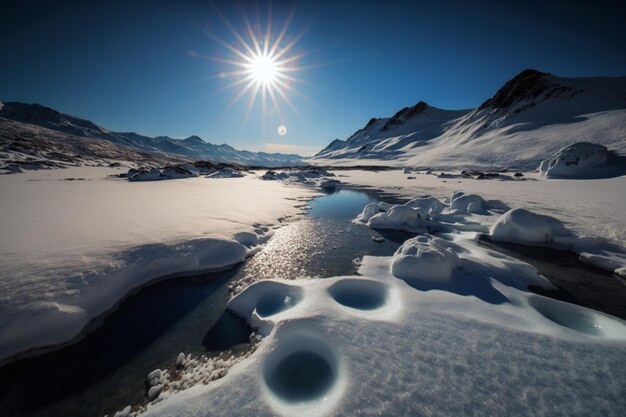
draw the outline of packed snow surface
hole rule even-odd
[[[111,308],[131,290],[152,280],[167,275],[227,267],[243,260],[253,246],[266,239],[277,220],[298,214],[297,201],[314,195],[310,189],[283,186],[280,182],[260,181],[254,177],[213,179],[199,178],[153,182],[129,182],[120,178],[105,178],[124,171],[108,168],[70,168],[63,170],[40,171],[0,176],[0,279],[0,358],[4,359],[13,354],[32,348],[65,342],[77,335],[90,320]]]

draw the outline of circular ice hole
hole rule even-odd
[[[257,314],[261,317],[268,317],[283,311],[296,305],[300,300],[300,295],[295,291],[290,291],[289,286],[284,288],[278,289],[274,292],[263,296],[258,302],[256,308]]]
[[[266,386],[280,401],[291,406],[327,401],[331,396],[330,392],[335,386],[338,380],[338,362],[336,354],[318,335],[312,334],[305,329],[299,329],[277,337],[281,340],[277,347],[268,357],[264,367],[263,374]]]
[[[305,351],[299,351],[290,354],[279,362],[276,367],[266,380],[268,387],[278,396],[284,400],[291,403],[297,403],[306,402],[320,398],[331,388],[334,383],[335,379],[333,368],[325,358],[313,352]]]
[[[569,328],[578,332],[594,336],[602,336],[604,333],[601,325],[595,314],[583,308],[563,302],[553,300],[549,300],[537,297],[533,297],[530,301],[531,306],[537,310],[541,314],[548,319],[562,326]]]
[[[347,307],[360,310],[374,310],[382,307],[386,303],[387,299],[388,290],[386,286],[378,282],[374,281],[353,279],[339,281],[331,286],[328,291],[335,301]]]

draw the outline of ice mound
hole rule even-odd
[[[428,197],[424,198],[415,198],[404,204],[415,209],[419,208],[424,212],[428,214],[435,213],[441,213],[447,206],[435,197]]]
[[[597,169],[602,169],[607,164],[609,157],[609,152],[605,146],[598,144],[583,142],[579,142],[562,149],[549,159],[542,161],[539,169],[542,176],[549,178],[590,178],[595,177]]]
[[[442,239],[428,235],[421,235],[405,241],[392,257],[390,268],[393,276],[404,280],[411,285],[418,283],[446,283],[451,280],[453,271],[460,263],[458,256],[450,247],[446,241]]]
[[[572,236],[571,234],[559,220],[552,217],[533,213],[525,209],[517,208],[507,212],[500,217],[493,226],[491,230],[490,235],[493,240],[525,244],[546,243],[554,242],[555,238]]]

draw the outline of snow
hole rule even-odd
[[[163,276],[228,267],[243,260],[257,244],[263,242],[271,232],[269,226],[299,213],[298,202],[315,195],[313,190],[284,186],[279,182],[258,181],[255,177],[214,179],[200,178],[151,182],[132,182],[106,176],[119,173],[120,169],[84,167],[0,176],[0,268],[0,358],[4,359],[24,350],[65,342],[77,336],[89,321],[112,308],[133,289]],[[68,177],[85,179],[81,181],[64,181]]]

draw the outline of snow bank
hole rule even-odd
[[[118,178],[106,178],[110,174],[119,174],[118,170],[111,168],[69,168],[65,170],[29,172],[15,176],[0,176],[0,237],[0,360],[27,349],[65,342],[76,336],[91,319],[109,310],[132,289],[162,276],[225,267],[237,263],[267,239],[278,219],[297,215],[301,209],[295,207],[314,194],[310,189],[288,187],[276,182],[261,182],[252,177],[214,180],[200,177],[184,181],[130,182]],[[85,181],[60,181],[66,177],[85,178]]]
[[[539,169],[542,176],[549,178],[602,178],[608,176],[614,176],[624,174],[626,165],[620,157],[611,154],[605,146],[595,143],[579,142],[566,147],[557,152],[554,156],[541,162]]]
[[[491,229],[490,235],[493,240],[531,245],[538,244],[546,244],[560,249],[572,251],[580,255],[581,260],[602,269],[619,274],[619,269],[626,267],[626,248],[614,244],[602,238],[581,237],[566,228],[562,222],[555,218],[548,216],[535,214],[525,209],[515,209],[507,212],[498,219]]]

